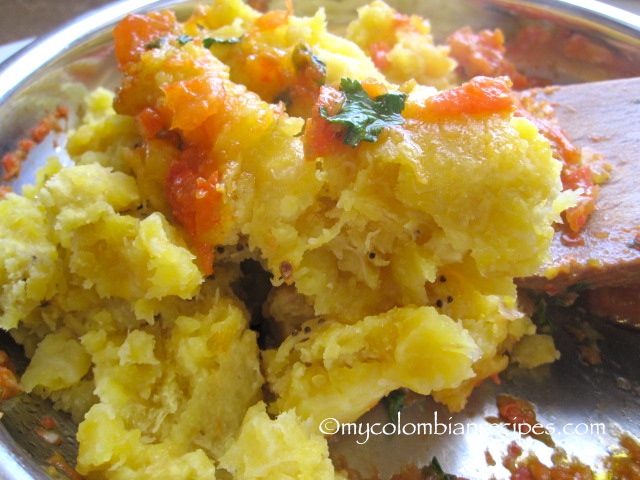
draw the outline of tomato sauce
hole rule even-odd
[[[458,71],[469,79],[478,76],[488,76],[493,77],[508,76],[511,80],[515,89],[523,89],[530,85],[527,78],[516,69],[515,65],[506,59],[506,49],[504,45],[505,39],[501,30],[485,30],[475,33],[468,27],[464,27],[453,33],[447,40],[450,47],[450,56],[458,62]]]

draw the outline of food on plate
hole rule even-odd
[[[563,164],[531,118],[517,113],[522,107],[507,77],[478,76],[460,83],[448,47],[434,45],[426,19],[399,13],[378,0],[360,9],[344,38],[328,32],[323,10],[311,17],[296,17],[291,9],[260,13],[238,0],[216,0],[180,23],[170,11],[128,16],[114,30],[115,53],[123,79],[114,93],[101,88],[88,92],[79,123],[70,131],[66,148],[74,164],[65,167],[54,157],[40,169],[36,183],[0,201],[1,326],[23,345],[30,362],[21,379],[21,388],[49,399],[79,422],[77,471],[89,478],[212,478],[228,474],[236,478],[333,478],[345,475],[333,466],[319,423],[328,418],[353,422],[388,394],[401,388],[431,396],[453,411],[461,410],[476,385],[503,372],[511,358],[529,368],[555,360],[558,354],[548,336],[537,334],[533,320],[519,309],[514,278],[533,275],[546,260],[560,214],[580,202],[582,191],[562,187]]]

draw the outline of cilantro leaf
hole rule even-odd
[[[182,46],[189,42],[193,40],[193,37],[186,35],[181,35],[177,38],[177,42]]]
[[[534,324],[542,329],[546,329],[553,330],[553,325],[550,320],[548,312],[548,308],[549,304],[545,298],[540,298],[535,305],[535,309],[531,316],[531,320],[532,320]]]
[[[398,389],[389,393],[385,399],[386,402],[387,412],[390,420],[394,422],[398,420],[400,412],[405,406],[405,401],[406,393],[402,389]]]
[[[147,50],[156,49],[158,49],[167,44],[168,40],[167,36],[162,36],[150,42],[149,42],[144,45]]]
[[[431,463],[427,466],[423,467],[422,472],[422,478],[429,480],[457,480],[457,477],[454,475],[445,473],[436,457],[433,457]]]
[[[347,78],[342,78],[340,88],[345,95],[345,101],[340,112],[330,117],[325,106],[320,106],[320,115],[330,122],[340,124],[347,128],[343,143],[355,147],[362,141],[375,142],[383,129],[388,126],[404,124],[404,119],[400,114],[404,108],[406,95],[398,92],[391,92],[372,99],[364,90],[360,82]]]
[[[243,37],[232,37],[228,38],[212,37],[208,37],[203,39],[203,46],[208,49],[215,44],[227,44],[225,45],[235,44],[239,43]]]

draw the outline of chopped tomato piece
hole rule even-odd
[[[549,140],[553,156],[562,162],[561,178],[564,190],[576,190],[580,187],[583,191],[576,206],[567,209],[563,214],[563,223],[566,231],[561,238],[563,245],[584,245],[584,239],[578,234],[596,207],[596,200],[599,194],[599,187],[594,173],[590,165],[582,165],[582,153],[569,139],[561,128],[547,115],[538,111],[539,105],[529,96],[522,96],[520,104],[514,115],[526,118],[535,124],[541,134]]]
[[[225,93],[222,79],[214,76],[200,76],[189,80],[185,80],[174,83],[164,88],[166,104],[172,115],[172,121],[171,128],[176,128],[188,131],[194,130],[204,123],[206,119],[217,113],[223,111]]]
[[[375,79],[371,78],[369,79],[365,79],[361,81],[362,88],[366,92],[368,96],[374,99],[379,96],[384,95],[388,93],[388,89],[383,83]]]
[[[562,181],[565,188],[572,189],[582,188],[586,191],[590,190],[594,186],[593,173],[589,165],[584,165],[580,167],[568,169],[562,172]]]
[[[340,125],[332,123],[321,117],[320,112],[321,107],[326,108],[329,115],[336,115],[340,110],[344,100],[343,94],[337,90],[331,87],[322,87],[317,101],[312,110],[312,116],[307,121],[305,128],[304,140],[305,152],[308,158],[313,159],[335,151],[344,147],[343,143],[344,131]]]
[[[578,201],[577,205],[568,209],[563,213],[568,226],[574,232],[579,232],[586,222],[591,214],[595,209],[595,200],[596,196],[581,196]],[[596,191],[597,187],[593,189]]]
[[[258,18],[254,23],[252,27],[260,31],[266,31],[273,30],[279,26],[287,24],[290,13],[290,11],[286,10],[275,10],[266,13]]]
[[[0,366],[0,401],[6,400],[13,397],[18,394],[21,390],[17,379],[15,375],[12,370],[4,366]]]
[[[3,156],[2,161],[2,165],[4,173],[3,180],[9,180],[18,176],[20,170],[21,160],[20,160],[18,152],[9,152]]]
[[[248,0],[247,2],[250,7],[262,13],[266,13],[268,11],[270,0]]]
[[[535,411],[529,403],[515,397],[504,395],[500,395],[497,399],[497,404],[501,418],[510,425],[518,426],[526,424],[532,426],[536,424],[537,422]]]
[[[515,111],[517,103],[512,91],[510,79],[503,77],[491,78],[487,77],[475,77],[470,81],[460,86],[440,92],[433,96],[428,98],[422,111],[418,112],[418,116],[428,119],[449,118],[464,115],[504,113],[509,113]]]
[[[24,151],[28,152],[29,151],[36,145],[36,142],[32,139],[21,139],[19,143],[18,149]]]
[[[114,29],[114,38],[115,54],[120,69],[124,71],[132,64],[139,60],[140,55],[147,50],[147,45],[156,40],[172,32],[176,22],[175,15],[169,11],[164,11],[160,12],[153,12],[145,15],[131,14],[124,18]]]
[[[554,444],[548,431],[538,422],[535,410],[533,405],[525,400],[506,394],[499,394],[497,397],[497,405],[500,417],[509,427],[523,435],[531,437],[541,441],[549,446],[553,446]]]
[[[4,173],[3,180],[9,180],[18,176],[20,172],[22,162],[26,160],[30,152],[35,146],[43,141],[53,131],[59,132],[64,129],[60,121],[68,119],[68,109],[59,105],[54,112],[50,112],[45,115],[31,131],[29,138],[19,139],[18,146],[14,151],[6,153],[2,158],[1,162]]]
[[[212,273],[213,251],[210,245],[210,238],[222,219],[221,211],[223,195],[220,189],[220,182],[219,173],[213,164],[206,157],[204,153],[195,148],[191,148],[184,151],[179,159],[173,162],[170,166],[165,186],[166,196],[171,206],[173,214],[194,241],[198,257],[206,274]]]
[[[369,53],[372,60],[374,64],[379,70],[383,71],[389,67],[390,63],[387,57],[388,54],[391,50],[391,46],[387,42],[381,41],[379,42],[375,42],[369,45]]]
[[[51,131],[51,126],[49,122],[45,121],[41,121],[31,132],[31,137],[36,143],[41,143]]]
[[[158,133],[166,127],[160,114],[154,109],[146,107],[141,112],[136,115],[136,120],[140,130],[145,139],[150,139],[155,138]]]
[[[246,74],[252,81],[263,85],[260,89],[265,97],[275,97],[282,89],[286,85],[290,83],[289,79],[290,75],[285,65],[284,52],[267,51],[258,54],[254,54],[247,56],[245,68]]]
[[[534,114],[537,105],[530,95],[521,97],[519,106],[514,115],[526,118],[536,125],[541,134],[545,136],[551,145],[554,157],[563,162],[565,167],[572,165],[578,165],[581,161],[581,153],[571,142],[567,137],[563,130],[547,117]]]
[[[574,190],[582,187],[583,193],[579,199],[577,205],[568,209],[564,213],[565,222],[572,232],[579,232],[586,222],[591,213],[595,210],[595,203],[599,193],[599,186],[594,183],[593,173],[589,165],[584,165],[577,168],[563,169],[561,176],[564,188]]]
[[[43,416],[40,420],[40,425],[44,428],[48,430],[50,430],[54,429],[58,427],[58,424],[54,417],[50,415],[45,415],[47,416]]]

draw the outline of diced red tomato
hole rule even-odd
[[[259,31],[266,31],[273,30],[279,26],[287,24],[291,12],[288,10],[275,10],[266,13],[255,20],[253,27],[254,28]]]
[[[563,214],[564,224],[568,230],[561,238],[564,245],[584,245],[584,240],[581,236],[577,235],[583,227],[596,206],[596,200],[599,194],[599,187],[596,183],[594,173],[589,165],[581,165],[582,159],[581,151],[572,143],[561,128],[555,123],[547,118],[535,115],[530,109],[535,108],[535,103],[532,103],[531,97],[524,97],[521,104],[514,115],[524,117],[534,123],[542,135],[549,140],[554,158],[562,162],[561,178],[564,190],[575,190],[582,187],[583,193],[579,199],[577,205],[566,210]]]
[[[329,122],[320,115],[321,106],[325,108],[330,116],[338,113],[342,106],[344,99],[343,94],[334,88],[325,86],[321,88],[317,101],[312,110],[312,117],[308,119],[305,127],[304,140],[305,153],[308,159],[314,159],[340,149],[344,148],[342,141],[344,134],[342,127],[337,124]]]
[[[529,403],[518,398],[505,395],[497,397],[497,405],[499,410],[500,418],[510,425],[518,426],[519,425],[528,425],[533,426],[537,424],[537,420],[535,411]]]
[[[585,196],[583,195],[579,200],[577,205],[571,208],[567,209],[564,213],[565,220],[572,232],[579,232],[595,209],[595,200],[596,196],[589,195]]]
[[[140,55],[147,50],[147,45],[172,32],[176,23],[175,15],[169,11],[164,11],[160,12],[153,12],[145,15],[131,14],[124,18],[114,29],[114,38],[115,54],[119,67],[122,71],[126,71],[128,67],[138,61]]]
[[[203,124],[207,118],[224,110],[224,102],[225,92],[222,79],[215,76],[199,76],[188,80],[179,81],[164,88],[166,105],[172,114],[171,128],[176,128],[185,131],[190,131],[194,130]]]
[[[161,116],[155,109],[147,107],[142,110],[141,112],[136,115],[136,120],[140,131],[145,139],[150,139],[155,138],[158,133],[165,128],[164,120]]]
[[[18,145],[18,149],[27,152],[31,150],[36,144],[36,142],[32,139],[21,139]]]
[[[31,129],[29,137],[20,139],[18,143],[18,147],[13,151],[6,153],[2,158],[1,162],[4,173],[3,180],[9,180],[18,176],[20,172],[22,162],[25,161],[33,147],[40,143],[53,131],[60,132],[63,128],[61,121],[68,119],[68,108],[59,105],[54,112],[49,112],[40,120],[36,126]]]
[[[369,97],[374,99],[379,96],[387,94],[388,90],[386,86],[380,81],[376,79],[372,78],[368,78],[361,81],[361,85],[363,89]]]
[[[369,45],[369,54],[374,64],[379,70],[383,71],[388,68],[390,63],[387,56],[391,49],[391,45],[383,41],[375,42]]]
[[[17,379],[15,375],[12,370],[4,366],[0,366],[0,401],[6,400],[13,397],[18,394],[21,390]]]
[[[566,165],[577,164],[581,161],[581,153],[571,142],[560,128],[548,125],[541,128],[538,122],[539,128],[542,134],[551,142],[552,146]]]
[[[594,175],[589,165],[583,165],[579,167],[566,169],[562,172],[562,183],[565,188],[572,189],[583,188],[585,192],[591,189],[594,185],[593,177]]]
[[[8,180],[17,177],[20,171],[21,161],[19,157],[19,152],[9,152],[3,156],[2,161],[2,167],[4,172],[3,179]]]
[[[36,143],[41,143],[51,131],[51,126],[49,122],[44,120],[40,122],[32,129],[31,133],[31,137]]]
[[[535,100],[531,97],[525,96],[520,99],[519,107],[514,114],[525,118],[534,123],[542,135],[550,141],[554,157],[563,162],[565,169],[572,165],[579,165],[581,161],[581,153],[571,142],[567,137],[563,130],[553,122],[546,118],[535,115],[532,111],[536,108]]]
[[[207,157],[205,152],[193,147],[185,150],[178,160],[174,161],[170,166],[165,186],[165,193],[174,215],[193,240],[200,261],[205,274],[210,274],[213,269],[213,252],[210,241],[213,233],[222,220],[221,208],[223,196],[219,187],[220,183],[219,172]]]
[[[247,76],[253,82],[264,85],[260,89],[266,97],[273,97],[282,91],[283,87],[291,83],[289,78],[291,75],[285,67],[284,52],[267,51],[257,54],[247,55],[245,67]]]
[[[55,419],[55,418],[50,415],[44,415],[40,420],[40,425],[44,428],[48,430],[50,430],[54,429],[58,427],[58,423]]]
[[[517,102],[511,88],[510,80],[505,77],[490,78],[486,77],[475,77],[470,81],[460,86],[440,92],[426,100],[424,108],[418,110],[415,114],[420,118],[427,121],[436,119],[456,117],[464,115],[503,113],[509,113],[515,111]]]
[[[581,196],[577,205],[568,209],[564,213],[565,222],[572,232],[579,232],[586,222],[588,218],[595,209],[595,203],[599,193],[599,186],[594,183],[593,173],[589,165],[584,165],[576,168],[563,169],[561,176],[564,188],[572,190],[582,188],[584,193]]]

